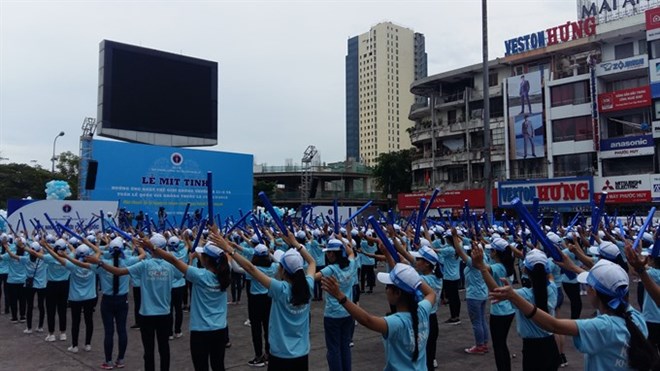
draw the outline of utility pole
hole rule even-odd
[[[487,9],[487,0],[482,0],[482,31],[483,71],[483,114],[484,136],[484,143],[485,149],[484,153],[485,203],[485,210],[489,218],[494,218],[493,211],[493,204],[492,195],[493,181],[491,165],[491,143],[490,120],[489,84],[488,46],[488,32]]]

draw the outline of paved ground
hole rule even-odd
[[[98,369],[103,360],[103,328],[98,305],[94,323],[95,328],[91,352],[87,353],[82,350],[77,355],[66,352],[69,342],[44,343],[45,334],[37,333],[30,335],[23,334],[24,324],[10,324],[8,315],[0,314],[0,370],[64,370],[68,371]],[[462,350],[474,343],[465,303],[461,307],[462,324],[454,326],[440,324],[440,333],[437,358],[440,370],[495,370],[492,352],[486,355],[467,355]],[[242,324],[247,317],[247,305],[242,303],[236,306],[229,306],[229,313],[228,317],[232,346],[226,354],[225,363],[227,369],[236,370],[246,370],[253,369],[245,363],[253,357],[250,329]],[[354,335],[355,346],[352,353],[354,370],[382,370],[384,363],[383,346],[379,335],[358,325]],[[310,369],[323,370],[327,369],[322,317],[323,313],[323,303],[314,301],[311,328],[311,340]],[[172,353],[172,370],[193,370],[192,364],[189,354],[189,342],[187,334],[188,314],[184,312],[184,337],[170,342]],[[126,359],[126,370],[142,370],[142,348],[138,330],[129,330],[129,344]],[[362,295],[361,305],[370,312],[384,314],[387,310],[383,285],[379,285],[372,295]],[[518,356],[512,360],[514,370],[521,370],[521,341],[516,333],[514,320],[508,339],[510,350]],[[569,366],[563,370],[582,370],[582,355],[575,351],[571,341],[567,339],[566,353],[569,361]],[[444,321],[448,316],[448,307],[442,306],[439,313],[439,321]],[[593,313],[591,306],[584,300],[583,317]],[[131,306],[129,313],[129,325],[133,323]],[[84,326],[81,325],[81,338],[84,338]],[[635,290],[631,290],[634,296]]]

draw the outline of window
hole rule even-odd
[[[649,59],[655,59],[659,57],[660,55],[660,40],[654,40],[649,43],[649,49],[650,47],[649,54]]]
[[[609,92],[626,89],[635,88],[648,85],[648,81],[647,77],[639,77],[635,78],[630,79],[607,82],[606,87],[606,91]]]
[[[466,178],[466,169],[462,167],[455,167],[453,168],[449,168],[448,170],[448,174],[449,182],[453,183],[457,183],[464,182]]]
[[[615,52],[615,59],[622,59],[634,56],[634,44],[631,42],[627,43],[614,46]]]
[[[489,87],[490,87],[499,86],[498,75],[497,73],[492,73],[490,74],[489,75]]]
[[[552,128],[553,142],[576,141],[588,140],[593,139],[592,120],[591,116],[582,116],[576,117],[552,121]]]
[[[647,43],[645,39],[643,40],[639,40],[638,43],[639,47],[639,51],[638,55],[648,54],[647,53]]]
[[[551,106],[555,107],[567,105],[573,105],[586,103],[590,101],[590,89],[588,81],[580,81],[578,82],[551,87]]]
[[[573,154],[554,157],[554,168],[556,176],[579,176],[592,175],[596,166],[596,157],[594,153],[583,153],[579,154]]]
[[[609,159],[604,159],[602,164],[603,166],[603,176],[609,176],[628,175],[637,174],[654,173],[654,165],[653,156],[639,156],[637,157],[633,157]]]
[[[643,113],[639,113],[619,116],[611,117],[607,117],[607,138],[614,138],[629,135],[643,135],[645,132],[641,130],[641,123],[650,122],[648,113],[645,110]]]

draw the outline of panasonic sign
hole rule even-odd
[[[601,149],[600,158],[615,158],[639,156],[652,155],[654,154],[654,141],[652,135],[644,135],[640,136],[631,136],[618,138],[606,139],[601,140]]]

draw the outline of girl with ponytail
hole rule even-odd
[[[378,281],[386,285],[386,292],[388,303],[396,308],[396,313],[385,317],[374,316],[352,302],[343,294],[337,281],[334,277],[322,277],[322,283],[323,289],[338,300],[339,304],[356,320],[367,328],[382,334],[384,340],[385,352],[387,356],[385,370],[389,371],[409,369],[422,370],[427,369],[427,361],[426,346],[429,334],[429,316],[436,299],[436,295],[432,288],[422,280],[417,272],[411,266],[395,262],[389,252],[379,240],[379,249],[383,252],[392,268],[389,273],[377,273]]]
[[[293,233],[286,233],[284,237],[288,246],[293,247],[283,253],[277,250],[274,255],[274,259],[279,262],[280,266],[276,275],[279,279],[271,278],[256,267],[247,258],[235,253],[234,249],[224,237],[215,230],[210,234],[210,239],[215,243],[250,275],[264,287],[268,290],[268,295],[272,300],[269,319],[269,327],[268,340],[270,347],[270,354],[268,358],[268,370],[281,370],[304,371],[308,370],[308,357],[310,349],[309,333],[310,303],[314,286],[314,276],[316,269],[315,261],[303,246],[297,242]],[[303,259],[308,264],[306,272],[303,267]]]
[[[584,369],[588,371],[610,369],[637,370],[660,370],[660,361],[657,351],[646,339],[647,327],[641,314],[628,304],[629,276],[618,264],[603,259],[597,262],[589,272],[584,271],[564,256],[563,262],[556,262],[565,269],[578,273],[577,279],[579,283],[588,285],[587,296],[599,313],[596,317],[587,319],[557,319],[526,300],[509,287],[497,288],[491,295],[494,300],[509,300],[528,318],[547,331],[572,336],[574,344],[579,351],[585,354]]]

